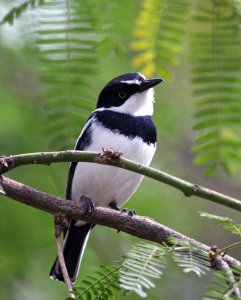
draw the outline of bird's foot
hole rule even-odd
[[[136,210],[135,209],[131,209],[129,212],[127,208],[123,208],[121,211],[121,213],[126,213],[129,215],[127,216],[134,217],[132,216],[136,215]],[[121,230],[117,230],[117,233],[121,232],[119,231]]]
[[[129,212],[127,208],[123,208],[121,211],[121,213],[127,213],[128,215],[128,216],[132,217],[137,214],[135,209],[131,209]]]
[[[137,213],[135,209],[131,209],[128,213],[129,216],[132,217],[136,215]]]
[[[84,195],[83,194],[80,198],[80,202],[82,203],[84,212],[86,214],[92,214],[94,210],[94,206],[95,207],[93,202],[92,201],[88,196]]]

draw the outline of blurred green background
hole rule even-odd
[[[131,47],[138,11],[143,8],[139,1],[75,1],[26,1],[30,3],[13,22],[12,26],[7,22],[0,27],[0,113],[1,117],[0,142],[1,155],[7,155],[39,151],[69,149],[74,147],[75,140],[90,112],[94,109],[100,89],[111,79],[123,73],[141,70],[132,62],[135,55]],[[67,293],[64,285],[49,279],[48,274],[56,253],[52,216],[45,213],[0,196],[0,300],[64,299]],[[192,150],[195,133],[192,129],[194,122],[195,101],[192,91],[188,40],[184,38],[181,44],[183,50],[179,54],[179,63],[174,66],[155,70],[154,75],[164,77],[165,82],[156,88],[154,120],[158,129],[158,147],[152,166],[192,182],[204,185],[218,191],[239,198],[241,193],[241,186],[237,175],[231,177],[218,171],[210,178],[204,180],[203,173],[204,167],[198,167],[193,164],[194,155]],[[204,211],[239,219],[237,212],[195,197],[187,198],[169,186],[145,178],[141,186],[126,206],[137,210],[138,215],[146,215],[170,227],[205,243],[221,247],[236,241],[233,236],[211,222],[199,217],[198,211]],[[58,29],[52,16],[62,16],[62,10],[68,9],[72,2],[73,16],[77,16],[91,28],[88,47],[80,61],[64,71],[51,55],[50,43]],[[90,237],[81,267],[78,281],[94,271],[101,264],[111,264],[129,250],[138,239],[123,233],[118,234],[112,229],[96,226]],[[192,274],[183,275],[179,268],[170,261],[161,281],[157,281],[157,287],[149,292],[148,299],[198,299],[211,274],[201,279]],[[61,196],[64,194],[68,168],[68,164],[58,164],[50,166],[25,166],[9,172],[7,176],[46,192]],[[18,7],[18,1],[0,1],[0,20],[4,17],[13,6]],[[132,294],[127,298],[120,294],[116,299],[139,299]],[[239,251],[235,249],[229,253],[241,259]],[[45,29],[48,43],[40,36]],[[74,51],[82,53],[83,46]],[[67,70],[72,78],[68,82]],[[191,23],[185,29],[191,31]],[[48,41],[48,34],[53,36]],[[55,27],[56,32],[50,32]],[[86,37],[84,31],[82,38]]]

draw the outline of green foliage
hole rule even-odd
[[[81,6],[72,1],[68,2],[64,1],[46,1],[42,8],[38,18],[39,24],[37,28],[37,44],[39,49],[40,71],[41,81],[43,85],[41,97],[43,103],[44,127],[44,135],[50,148],[53,149],[64,149],[73,147],[74,141],[79,134],[79,130],[85,122],[87,117],[94,106],[91,100],[92,95],[91,76],[97,72],[98,60],[97,52],[100,35],[95,24],[96,19],[92,16],[90,4]]]
[[[164,256],[166,252],[165,249],[157,245],[148,243],[139,243],[138,245],[134,246],[132,250],[128,253],[126,259],[122,263],[122,267],[120,270],[120,279],[119,277],[120,286],[125,290],[134,292],[141,297],[147,297],[145,290],[156,287],[151,278],[160,278],[162,274],[161,269],[166,267],[166,264]]]
[[[128,46],[131,37],[132,27],[135,25],[129,20],[133,20],[136,16],[135,12],[136,10],[136,1],[129,1],[127,10],[127,2],[115,0],[111,1],[100,1],[90,0],[95,9],[96,20],[99,22],[98,27],[100,30],[103,37],[102,41],[99,46],[100,46],[100,56],[104,59],[108,54],[108,57],[112,57],[117,56],[118,60],[125,61],[129,59]]]
[[[40,138],[39,146],[42,150],[45,142],[50,150],[72,148],[80,129],[96,102],[98,79],[101,86],[104,82],[120,72],[130,71],[131,65],[127,63],[132,60],[132,67],[150,76],[155,73],[167,79],[171,68],[179,63],[178,56],[184,45],[185,53],[183,57],[185,61],[191,49],[192,84],[197,102],[194,128],[197,132],[195,151],[197,153],[196,164],[209,166],[205,174],[209,175],[220,167],[231,174],[240,160],[240,0],[200,1],[169,1],[165,0],[119,1],[103,1],[93,0],[73,1],[55,0],[37,1],[28,0],[22,2],[7,13],[1,24],[12,24],[19,17],[29,22],[29,32],[34,34],[37,47],[31,54],[20,52],[17,43],[13,51],[15,60],[1,52],[1,57],[5,64],[1,64],[1,100],[6,99],[5,105],[1,104],[3,124],[1,131],[2,151],[11,153],[12,149],[17,153],[36,146],[35,142],[39,132],[34,128],[24,125],[24,119],[36,120],[39,115],[43,116],[43,134]],[[2,217],[0,233],[2,237],[0,271],[5,275],[0,282],[0,299],[34,299],[59,299],[65,288],[54,284],[47,279],[48,261],[54,250],[53,242],[51,238],[49,218],[27,209],[27,217],[22,223],[22,219],[26,214],[26,209],[7,203],[2,208],[2,215],[8,215],[8,221]],[[85,299],[95,298],[97,293],[99,299],[112,298],[119,288],[120,271],[130,275],[138,294],[147,294],[146,284],[152,287],[156,277],[146,276],[144,280],[140,272],[140,266],[152,271],[154,257],[150,258],[146,266],[141,253],[146,257],[147,253],[140,247],[137,260],[127,255],[123,262],[131,262],[133,268],[120,265],[109,267],[101,267],[100,271],[85,279],[77,293]],[[153,245],[144,246],[157,252],[167,251],[165,255],[160,255],[160,269],[156,268],[156,275],[161,277],[165,256],[170,254],[185,272],[193,272],[202,275],[209,263],[206,254],[182,244],[177,245],[172,249]],[[183,92],[174,88],[170,95],[170,111],[164,109],[167,118],[180,127],[179,119],[173,118],[171,108],[181,110],[180,103],[191,114],[190,99],[182,98]],[[13,175],[39,187],[49,190],[45,180],[49,175],[48,171],[39,170],[38,176],[33,176],[30,169],[24,169]],[[39,79],[42,88],[39,100],[26,97],[24,102],[18,93],[27,93],[29,76]],[[240,236],[240,225],[230,219],[216,216],[216,221],[230,231]],[[220,288],[226,291],[230,288],[225,277],[217,280],[218,296],[209,299],[220,299]],[[177,139],[162,119],[161,136],[167,132],[169,138],[175,140],[175,145],[184,142]],[[31,75],[26,73],[35,55],[39,58],[39,73],[31,70]],[[36,248],[41,249],[42,245],[47,245],[41,252],[42,257],[37,261],[30,258],[35,256]],[[191,45],[187,46],[185,37],[190,35],[192,30]],[[126,59],[121,61],[113,55],[113,50]],[[189,78],[186,69],[180,75],[188,82]],[[152,211],[154,218],[159,218],[161,213]],[[6,125],[12,127],[7,132],[4,120],[10,119]],[[177,154],[176,149],[168,153],[170,157]],[[144,202],[144,196],[139,194],[139,203]],[[21,64],[16,69],[15,62],[20,58]],[[62,181],[55,188],[59,191],[63,185]],[[29,272],[23,267],[23,263],[28,264]],[[29,38],[25,48],[36,46],[29,44]],[[187,213],[182,212],[188,225]],[[133,52],[128,51],[127,45],[131,45]],[[30,238],[26,239],[22,233],[27,233]],[[163,105],[156,102],[162,112]],[[31,18],[23,18],[28,12]],[[91,260],[95,255],[88,252]],[[42,105],[42,111],[35,107]],[[163,142],[164,154],[167,149]],[[174,78],[180,79],[178,72]],[[6,140],[9,148],[4,147]],[[112,252],[118,251],[118,245]],[[225,286],[219,286],[220,280]],[[81,270],[86,271],[84,264]],[[184,61],[184,69],[188,67]],[[168,91],[169,82],[165,86]],[[43,225],[39,231],[39,223]]]
[[[161,74],[166,80],[169,76],[169,67],[177,64],[178,62],[177,54],[181,51],[183,38],[185,34],[185,26],[189,17],[190,5],[188,1],[178,0],[173,1],[161,0],[144,0],[137,16],[135,26],[133,33],[134,41],[131,42],[131,48],[135,54],[132,60],[133,66],[141,71],[148,76],[152,76],[154,74]]]
[[[173,254],[173,258],[176,263],[182,268],[183,272],[184,273],[188,273],[192,272],[194,273],[199,277],[200,277],[206,274],[206,271],[209,271],[211,262],[209,256],[207,255],[209,254],[204,251],[185,241],[183,241],[179,239],[170,239],[171,242],[176,245],[174,248]]]
[[[81,287],[77,287],[76,296],[78,300],[83,299],[112,299],[114,295],[114,290],[124,290],[128,292],[134,292],[141,297],[146,297],[146,289],[152,288],[156,287],[151,278],[160,278],[162,274],[161,269],[165,267],[165,260],[164,256],[167,252],[163,248],[157,245],[144,243],[139,243],[133,247],[133,249],[124,257],[122,261],[111,267],[101,266],[101,270],[96,272],[92,275],[88,276],[80,283]]]
[[[12,8],[4,17],[0,23],[0,25],[7,23],[11,25],[13,24],[15,19],[19,18],[22,14],[24,12],[30,9],[40,6],[45,1],[41,0],[30,0],[22,2],[20,5]]]
[[[207,292],[202,296],[202,299],[206,300],[210,300],[214,299],[219,300],[233,300],[240,299],[240,293],[239,289],[241,288],[241,270],[239,267],[235,266],[236,267],[230,268],[230,272],[236,276],[234,278],[232,274],[230,277],[230,273],[226,272],[215,272],[214,275],[215,280],[211,281],[210,285],[206,287]]]
[[[86,279],[82,280],[79,287],[76,287],[75,296],[77,300],[81,300],[84,299],[89,300],[93,299],[98,300],[110,299],[114,298],[114,291],[118,291],[122,289],[118,285],[119,271],[121,267],[119,263],[114,266],[108,267],[104,265],[100,266],[100,270],[96,271],[93,275],[86,276]],[[67,298],[70,299],[72,298]]]
[[[191,42],[192,80],[194,88],[194,94],[197,98],[196,123],[193,128],[198,132],[196,139],[194,150],[198,155],[195,161],[197,165],[201,165],[205,164],[207,166],[205,174],[209,176],[219,168],[223,169],[228,173],[233,173],[237,161],[241,162],[241,139],[237,129],[241,122],[240,114],[241,110],[240,98],[241,68],[240,63],[241,57],[240,46],[240,33],[239,29],[240,21],[240,15],[234,7],[235,2],[222,0],[218,1],[201,1],[194,17],[194,23]]]
[[[101,271],[97,271],[92,275],[86,277],[86,279],[81,281],[81,288],[77,286],[76,296],[78,300],[87,299],[113,299],[115,290],[120,290],[125,291],[128,295],[131,291],[135,293],[141,298],[147,297],[147,290],[155,287],[154,279],[160,279],[163,274],[162,269],[166,268],[166,255],[171,255],[176,263],[182,268],[184,273],[193,272],[200,277],[205,274],[205,271],[209,270],[210,264],[210,259],[207,253],[201,250],[189,243],[181,240],[171,238],[170,242],[175,245],[171,247],[164,245],[159,245],[151,243],[146,243],[142,242],[135,245],[131,251],[119,262],[115,265],[110,267],[101,266]]]
[[[241,68],[239,63],[241,59],[240,44],[240,1],[200,1],[191,22],[192,26],[191,33],[191,45],[192,83],[197,101],[194,130],[198,132],[195,143],[194,151],[197,155],[195,161],[196,165],[207,165],[205,175],[210,177],[219,167],[229,174],[234,172],[236,168],[236,163],[241,161],[241,138],[238,133],[241,121],[240,114],[241,110],[240,101],[240,87],[241,79],[240,74]],[[133,66],[149,76],[155,73],[161,74],[165,78],[169,77],[169,67],[178,63],[177,54],[181,49],[188,18],[190,18],[190,3],[183,1],[159,1],[155,0],[149,1],[144,0],[140,9],[133,35],[134,39],[131,43],[131,48],[135,54],[132,60]]]
[[[201,215],[200,216],[208,218],[215,221],[218,224],[223,225],[225,229],[233,233],[234,234],[241,236],[241,224],[236,223],[236,222],[231,219],[227,217],[224,217],[211,214],[203,212],[199,214]]]
[[[199,277],[204,275],[210,270],[211,260],[208,253],[185,241],[170,237],[169,242],[174,246],[160,245],[149,243],[139,243],[119,262],[113,266],[109,267],[104,266],[100,266],[101,270],[96,272],[92,275],[86,276],[86,278],[80,282],[81,288],[77,286],[75,294],[77,300],[106,299],[114,299],[116,295],[114,291],[125,291],[126,294],[133,292],[142,298],[147,297],[147,291],[151,288],[155,288],[155,284],[152,279],[160,279],[163,274],[162,269],[166,268],[166,255],[171,255],[173,259],[182,269],[184,274],[192,272]],[[236,299],[240,299],[235,296],[238,293],[241,286],[241,268],[234,266],[230,270],[227,265],[227,270],[215,272],[213,276],[217,279],[211,282],[206,289],[207,291],[203,297],[204,300],[213,299],[227,300]],[[230,219],[202,213],[207,217],[223,224],[231,224]]]
[[[132,1],[127,11],[125,2],[121,1],[106,2],[91,0],[85,0],[80,3],[73,1],[25,1],[18,7],[14,8],[5,16],[3,23],[12,22],[24,11],[31,7],[41,5],[41,9],[34,16],[38,18],[37,26],[33,26],[32,31],[37,31],[37,42],[41,64],[40,69],[40,75],[42,86],[41,98],[43,106],[42,114],[44,118],[43,130],[48,148],[61,149],[72,147],[81,127],[95,104],[90,100],[97,98],[92,93],[91,79],[97,74],[99,61],[112,51],[116,52],[127,59],[131,57],[126,45],[129,44],[134,53],[132,60],[133,67],[149,76],[157,73],[166,79],[170,76],[170,67],[179,64],[178,54],[183,48],[184,37],[189,34],[191,42],[190,46],[192,73],[192,84],[197,101],[194,129],[197,133],[194,150],[197,155],[194,163],[206,166],[205,175],[210,176],[219,168],[230,174],[236,170],[237,164],[241,159],[240,114],[241,110],[240,103],[240,61],[241,57],[240,46],[240,0],[200,1],[196,8],[192,2],[187,0],[168,1],[164,0],[143,0],[139,6],[138,14],[134,14],[137,5]],[[191,16],[192,4],[196,12]],[[132,42],[127,38],[133,33]]]
[[[96,101],[96,92],[94,95],[92,83],[94,75],[98,73],[99,60],[112,50],[122,55],[125,51],[124,46],[120,39],[120,36],[126,36],[127,30],[124,30],[124,26],[116,28],[120,21],[122,24],[126,24],[126,18],[130,15],[127,13],[123,13],[125,8],[122,2],[117,2],[109,7],[104,2],[88,1],[86,0],[80,5],[74,1],[52,1],[50,0],[45,2],[38,17],[39,23],[37,27],[37,37],[36,41],[39,49],[40,72],[42,87],[41,100],[43,101],[44,129],[44,134],[48,147],[52,149],[61,149],[72,148],[74,143],[90,112],[94,109]],[[118,17],[113,18],[118,12]],[[95,99],[94,103],[91,99]]]

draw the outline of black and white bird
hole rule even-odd
[[[152,121],[154,97],[154,92],[153,87],[162,82],[161,78],[148,79],[139,72],[124,74],[113,79],[104,87],[99,96],[97,107],[90,116],[81,133],[76,143],[75,149],[80,150],[101,152],[103,148],[111,148],[122,153],[124,157],[136,161],[145,165],[149,165],[155,152],[156,146],[156,128]],[[108,207],[117,209],[123,205],[133,194],[141,183],[143,176],[130,171],[110,166],[96,164],[83,162],[73,162],[70,167],[69,172],[66,193],[66,199],[74,201],[79,201],[83,196],[87,199],[91,199],[95,206]],[[66,265],[71,282],[74,283],[78,274],[80,264],[89,234],[94,225],[83,221],[71,220],[67,231],[65,235],[64,248],[64,255]],[[57,258],[50,272],[50,277],[57,280],[64,281],[58,259]]]

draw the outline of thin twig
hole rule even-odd
[[[48,165],[52,163],[69,162],[86,162],[104,164],[110,165],[132,171],[146,176],[171,186],[181,191],[186,197],[195,196],[232,208],[238,211],[241,211],[241,200],[236,199],[201,186],[197,184],[186,181],[166,173],[158,170],[127,159],[123,157],[116,158],[112,156],[111,157],[105,156],[101,153],[80,151],[69,150],[67,151],[45,152],[23,154],[0,158],[0,175],[19,166],[31,164],[43,164]],[[115,154],[115,151],[111,152]]]
[[[55,234],[57,246],[58,256],[59,263],[62,273],[63,277],[68,289],[68,291],[72,292],[73,290],[73,286],[69,277],[67,268],[65,262],[63,251],[62,238],[62,230],[61,219],[62,219],[61,215],[57,214],[54,216]],[[74,298],[74,294],[70,293],[70,295],[73,299]]]
[[[241,245],[241,241],[234,243],[222,248],[215,253],[214,255],[217,255],[222,254],[226,252],[232,248],[236,247]]]

